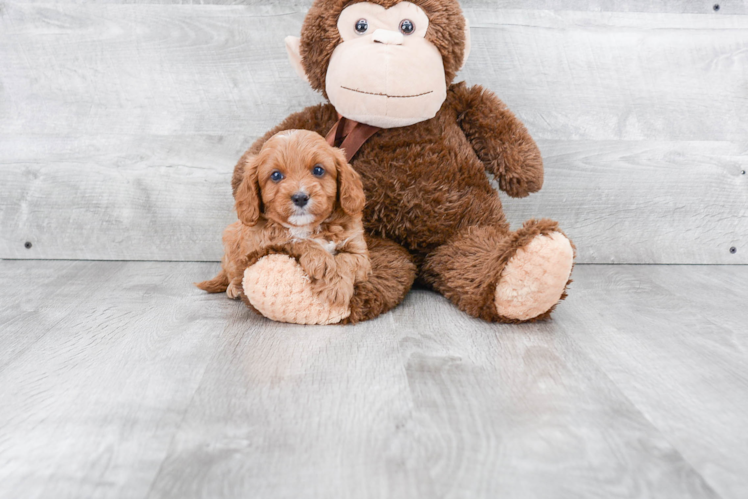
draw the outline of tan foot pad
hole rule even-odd
[[[568,239],[560,233],[554,232],[550,236],[538,235],[529,244],[522,248],[510,259],[502,273],[495,295],[495,302],[498,314],[505,317],[518,320],[526,320],[534,318],[548,311],[560,300],[570,275],[573,263],[573,250]]]
[[[295,259],[285,255],[270,255],[263,258],[245,270],[243,281],[244,292],[251,304],[264,316],[275,321],[298,324],[321,325],[337,323],[351,314],[348,306],[335,307],[321,300],[313,293],[309,279]]]

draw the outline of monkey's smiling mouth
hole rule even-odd
[[[347,90],[368,95],[381,96],[389,98],[412,98],[421,96],[433,93],[433,91],[430,91],[418,94],[412,95],[390,95],[383,93],[368,92],[343,86],[340,88]]]

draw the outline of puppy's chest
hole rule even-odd
[[[289,234],[291,242],[309,241],[318,245],[324,250],[331,254],[335,255],[337,252],[345,243],[341,235],[329,232],[317,232],[300,228],[289,228]]]
[[[329,240],[322,238],[314,238],[311,240],[320,245],[324,250],[333,255],[337,253],[338,248],[340,245],[340,243],[333,240]]]

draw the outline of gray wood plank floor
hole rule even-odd
[[[199,263],[0,261],[0,497],[353,496],[731,497],[748,495],[748,426],[744,425],[748,407],[748,266],[577,266],[571,295],[549,323],[516,326],[488,324],[465,316],[436,294],[416,289],[397,310],[372,322],[350,327],[306,327],[273,323],[220,296],[208,296],[191,287],[191,281],[212,275],[218,264]]]

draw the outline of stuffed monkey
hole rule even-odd
[[[540,152],[524,126],[493,93],[481,87],[452,82],[468,56],[470,45],[469,29],[457,0],[369,0],[315,0],[303,24],[301,38],[287,37],[286,46],[292,63],[301,77],[330,101],[293,114],[251,146],[236,166],[232,182],[235,191],[244,174],[244,165],[274,133],[287,129],[306,129],[318,132],[344,151],[363,181],[366,197],[364,220],[373,270],[370,280],[358,285],[347,312],[330,316],[318,311],[300,321],[296,295],[309,294],[309,285],[295,263],[267,258],[246,269],[242,297],[245,303],[271,319],[309,323],[352,323],[377,317],[401,302],[415,280],[445,296],[464,312],[484,320],[515,323],[545,319],[564,296],[574,261],[574,246],[552,220],[528,220],[519,231],[510,231],[497,193],[492,187],[485,171],[494,175],[501,189],[512,197],[523,197],[542,188],[543,168]]]

